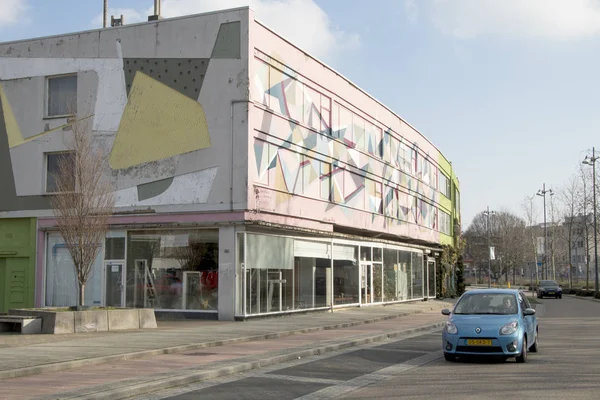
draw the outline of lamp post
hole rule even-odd
[[[488,288],[491,288],[491,238],[490,219],[490,215],[494,215],[496,211],[490,211],[489,206],[487,206],[487,210],[483,212],[487,217],[487,223],[488,245]]]
[[[545,197],[546,193],[553,194],[552,189],[546,190],[544,182],[543,188],[536,193],[539,196],[543,196],[544,228],[544,249],[543,258],[542,275],[542,279],[547,279],[547,234],[546,211],[546,206]]]
[[[593,205],[594,227],[594,236],[595,274],[595,290],[597,293],[599,289],[598,270],[598,264],[597,241],[597,234],[596,211],[596,186],[595,179],[596,175],[595,170],[595,162],[599,158],[595,156],[595,147],[593,147],[592,152],[592,157],[586,156],[582,163],[588,165],[592,165],[593,191]]]

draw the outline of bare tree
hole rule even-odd
[[[569,287],[572,288],[573,282],[572,274],[573,276],[573,248],[576,242],[574,239],[574,231],[576,226],[577,228],[576,212],[578,206],[577,204],[579,199],[580,189],[579,182],[576,176],[572,176],[566,185],[560,192],[564,206],[564,218],[566,230],[566,243],[568,251],[569,279]]]
[[[527,238],[525,221],[519,217],[507,211],[501,211],[490,217],[491,246],[495,247],[496,260],[491,263],[490,271],[492,279],[498,281],[503,275],[508,283],[510,273],[516,279],[517,269],[525,263],[529,242]],[[487,226],[487,216],[480,212],[474,218],[471,224],[465,233],[467,244],[467,252],[472,259],[481,265],[487,262],[488,253]]]
[[[57,173],[53,176],[57,194],[50,199],[58,228],[64,240],[73,262],[78,285],[78,305],[83,307],[85,285],[91,273],[94,262],[101,248],[108,229],[108,220],[113,211],[114,205],[113,188],[110,182],[105,178],[106,158],[101,146],[95,146],[91,129],[91,120],[86,118],[72,123],[71,128],[72,135],[67,141],[68,150],[58,160]]]
[[[539,279],[537,264],[537,257],[536,238],[534,226],[536,218],[536,212],[533,201],[536,196],[534,195],[530,197],[527,196],[524,201],[522,206],[525,213],[527,227],[528,225],[529,234],[527,238],[528,239],[531,252],[532,260],[532,268],[530,272],[531,278],[533,280],[533,271],[535,271],[536,283]]]

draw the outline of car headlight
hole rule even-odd
[[[458,330],[455,324],[450,321],[447,321],[446,324],[446,332],[450,334],[457,334],[458,332]]]
[[[513,321],[504,325],[500,330],[500,335],[508,335],[512,334],[516,332],[518,328],[518,323],[517,321]]]

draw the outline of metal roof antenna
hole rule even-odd
[[[161,19],[161,0],[154,0],[154,15],[152,15],[148,17],[148,21],[153,21]]]

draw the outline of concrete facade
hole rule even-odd
[[[252,9],[244,8],[72,34],[0,44],[0,181],[5,193],[0,199],[0,218],[39,217],[36,305],[50,305],[45,288],[49,256],[55,261],[61,247],[48,248],[47,232],[56,229],[46,192],[47,154],[67,150],[71,121],[70,116],[48,116],[48,84],[53,77],[75,75],[77,83],[75,119],[86,123],[97,145],[107,150],[107,176],[115,185],[116,210],[110,229],[124,233],[126,251],[117,260],[134,269],[127,255],[132,244],[149,238],[148,229],[218,229],[218,305],[214,310],[222,320],[247,314],[245,300],[253,290],[249,283],[248,249],[244,254],[245,232],[258,231],[270,235],[311,235],[316,240],[330,240],[329,250],[296,250],[313,256],[297,261],[295,280],[319,279],[318,257],[330,257],[332,272],[335,258],[332,238],[369,242],[369,256],[380,271],[362,275],[364,283],[382,279],[381,248],[399,246],[420,254],[420,264],[444,244],[452,244],[455,225],[460,223],[458,180],[448,160],[429,140],[398,116],[342,76],[256,21]],[[103,247],[96,278],[102,292],[113,269],[107,269],[108,251]],[[421,278],[433,285],[428,269],[421,264],[412,282],[419,285],[422,297],[430,297],[436,290],[423,288]],[[333,297],[334,273],[326,272],[324,297]],[[300,298],[316,296],[316,287],[290,290]],[[95,304],[107,303],[109,294],[93,297]],[[268,282],[278,282],[280,292],[287,279],[268,278]],[[355,299],[384,298],[373,293]],[[203,297],[203,307],[213,303]],[[180,308],[190,307],[184,299]],[[150,260],[136,259],[142,265]],[[267,294],[273,296],[272,283]]]

